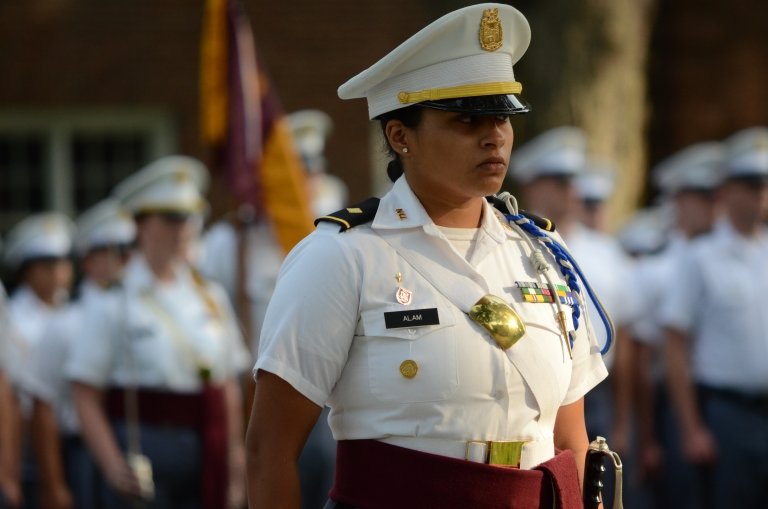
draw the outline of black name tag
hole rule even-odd
[[[419,309],[395,312],[384,312],[385,324],[387,329],[398,328],[404,328],[439,324],[438,312],[437,308],[430,308],[426,309]]]

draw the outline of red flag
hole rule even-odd
[[[238,203],[251,205],[258,217],[267,216],[273,222],[279,243],[286,252],[302,238],[312,231],[312,221],[304,170],[297,154],[276,93],[259,63],[250,24],[239,0],[207,0],[201,51],[201,122],[203,139],[212,149],[217,162],[215,171],[224,171],[230,190]]]

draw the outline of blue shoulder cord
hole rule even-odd
[[[599,316],[605,328],[607,337],[606,342],[600,352],[603,356],[609,351],[614,340],[615,331],[613,325],[606,311],[575,260],[565,247],[546,234],[529,219],[521,214],[503,214],[507,220],[516,224],[527,233],[541,242],[551,253],[558,263],[559,269],[571,290],[580,298],[581,293],[576,274],[583,284],[591,301],[594,303]],[[573,304],[572,313],[574,328],[578,330],[581,313],[578,297]],[[571,347],[573,347],[574,339],[572,331],[569,335]]]

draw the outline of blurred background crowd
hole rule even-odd
[[[154,491],[155,507],[243,507],[243,423],[250,410],[251,376],[262,320],[284,255],[313,228],[312,219],[386,191],[385,150],[376,125],[364,123],[363,104],[338,101],[335,90],[348,76],[439,15],[473,2],[442,0],[371,2],[297,0],[290,5],[252,0],[98,2],[93,0],[0,2],[0,176],[1,300],[0,305],[0,507],[59,508],[121,507],[114,493],[141,498]],[[604,436],[624,460],[625,507],[762,507],[768,497],[768,171],[768,5],[752,0],[729,2],[629,0],[513,1],[531,21],[531,48],[516,69],[533,113],[514,119],[515,145],[505,188],[517,196],[523,208],[552,220],[615,321],[619,340],[607,359],[611,376],[586,398],[589,437]],[[335,444],[321,415],[300,460],[305,508],[322,507],[332,480]],[[152,457],[153,483],[142,478],[142,458]]]

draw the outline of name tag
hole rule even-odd
[[[429,308],[427,309],[418,309],[405,311],[389,312],[384,313],[385,323],[386,329],[398,328],[402,328],[431,325],[436,325],[440,323],[437,308]]]

